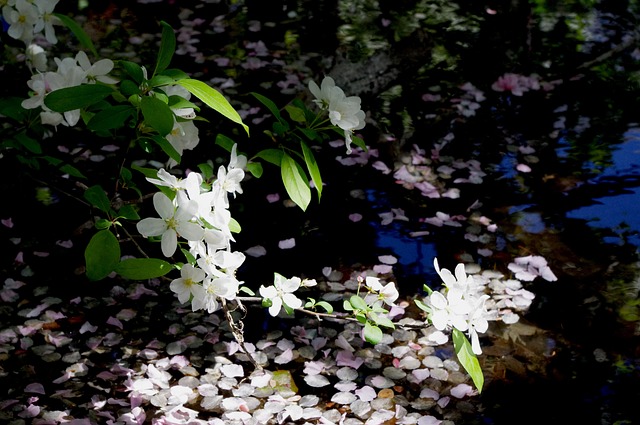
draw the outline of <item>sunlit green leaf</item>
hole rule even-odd
[[[122,261],[115,267],[115,271],[123,277],[132,280],[144,280],[164,276],[173,269],[172,265],[164,260],[152,258],[143,258],[139,259],[135,258],[131,258]]]
[[[352,295],[349,299],[350,304],[352,305],[354,309],[361,310],[368,310],[368,306],[364,299],[357,295]]]
[[[258,152],[253,158],[259,158],[264,160],[275,165],[280,166],[284,154],[281,149],[265,149]]]
[[[239,223],[232,217],[231,217],[229,222],[228,224],[229,230],[233,233],[240,233],[241,231],[241,227]]]
[[[418,307],[422,310],[429,313],[431,312],[431,309],[424,303],[420,300],[419,299],[415,299],[414,301],[417,307]]]
[[[46,95],[44,99],[44,104],[52,110],[60,113],[73,110],[85,108],[98,102],[110,95],[114,91],[110,87],[98,84],[83,84],[78,86],[62,88],[53,91]]]
[[[241,124],[249,136],[249,127],[243,123],[242,119],[238,113],[221,93],[201,81],[193,79],[184,79],[177,82],[180,85],[187,89],[191,93],[210,107],[237,124]]]
[[[254,177],[259,178],[262,176],[263,172],[263,168],[261,163],[255,162],[248,162],[246,166],[247,169]]]
[[[311,198],[310,188],[306,177],[300,171],[300,167],[288,154],[284,153],[282,158],[281,167],[281,174],[283,183],[288,194],[292,201],[304,211],[309,205]]]
[[[364,336],[366,341],[374,345],[379,343],[382,340],[383,334],[380,328],[367,322],[364,325]]]
[[[473,353],[471,345],[464,333],[455,328],[452,333],[452,338],[454,343],[454,347],[458,360],[467,372],[471,378],[480,394],[484,383],[484,376],[478,360],[475,354]]]
[[[333,309],[332,305],[325,301],[320,301],[315,304],[316,307],[322,307],[326,312],[330,314],[333,313]]]
[[[110,230],[100,230],[90,240],[85,250],[86,275],[91,280],[101,280],[110,274],[116,267],[120,260],[120,248],[118,240]]]
[[[168,104],[172,109],[187,108],[192,108],[196,111],[199,111],[200,109],[198,106],[191,102],[178,95],[171,95],[168,99]]]
[[[312,151],[304,142],[301,142],[301,146],[307,168],[311,177],[318,194],[318,199],[322,198],[321,197],[323,185],[321,176],[319,168]]]
[[[373,320],[378,326],[382,326],[393,329],[395,328],[395,326],[392,321],[388,318],[387,317],[376,314],[370,314],[370,316]]]

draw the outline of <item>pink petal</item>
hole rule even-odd
[[[39,383],[31,383],[26,386],[24,391],[29,393],[44,394],[45,394],[45,390],[43,385]]]
[[[289,238],[291,239],[287,239],[279,241],[278,246],[281,249],[289,249],[295,247],[295,238]]]
[[[117,327],[121,329],[123,329],[123,325],[122,325],[121,321],[116,318],[112,317],[109,317],[106,323]]]

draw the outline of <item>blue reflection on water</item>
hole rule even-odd
[[[624,194],[602,197],[594,199],[595,204],[573,210],[567,213],[567,218],[583,219],[589,221],[592,226],[603,228],[618,229],[625,227],[630,235],[627,241],[640,247],[640,188],[627,188]],[[617,146],[613,153],[613,166],[609,168],[603,173],[603,177],[611,176],[640,175],[640,128],[631,128],[624,134],[624,142]],[[619,242],[618,238],[610,238],[609,242]]]

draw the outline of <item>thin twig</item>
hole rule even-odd
[[[241,320],[236,322],[231,313],[232,313],[225,299],[220,297],[223,310],[228,323],[230,327],[232,333],[236,341],[247,355],[256,370],[262,370],[262,366],[258,364],[246,347],[244,339],[244,324]],[[240,300],[236,298],[237,306],[242,311],[246,314],[246,309]]]

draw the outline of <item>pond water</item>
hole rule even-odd
[[[311,244],[302,243],[301,250],[315,246],[323,260],[304,262],[311,267],[331,266],[331,258],[349,264],[359,253],[361,262],[376,261],[375,255],[392,254],[398,259],[393,272],[404,295],[419,294],[423,284],[438,285],[431,261],[437,256],[442,262],[468,261],[502,269],[513,255],[543,255],[559,278],[556,282],[531,283],[536,300],[514,335],[507,336],[498,328],[487,339],[485,366],[490,379],[477,423],[638,423],[640,417],[632,402],[638,397],[637,378],[640,371],[638,333],[638,249],[640,245],[640,141],[638,137],[638,74],[640,54],[635,29],[638,5],[608,11],[605,4],[536,6],[514,1],[512,10],[504,7],[475,12],[456,7],[448,11],[470,26],[446,27],[455,20],[448,15],[432,16],[434,28],[423,22],[429,41],[404,34],[395,26],[401,17],[410,20],[426,9],[443,11],[441,3],[433,1],[388,8],[389,15],[359,13],[351,1],[350,25],[340,46],[352,55],[358,48],[367,52],[352,67],[350,76],[363,72],[362,63],[376,67],[376,53],[406,55],[402,43],[427,43],[432,48],[443,48],[444,59],[431,53],[430,60],[442,62],[396,73],[397,79],[378,91],[358,93],[393,117],[384,123],[402,147],[379,144],[380,158],[392,165],[415,145],[428,153],[438,144],[444,145],[440,154],[465,161],[478,160],[485,175],[479,184],[462,183],[460,199],[429,198],[382,175],[354,168],[346,173],[334,172],[341,187],[328,183],[327,190],[342,193],[323,200],[317,210],[308,212],[307,225],[323,235]],[[492,83],[509,71],[526,76],[536,74],[551,88],[517,94],[491,90]],[[478,209],[501,229],[471,242],[467,234],[480,231],[468,219],[470,206],[477,201],[484,205]],[[387,50],[379,47],[389,41],[371,28],[375,20],[387,17],[400,42]],[[343,214],[363,211],[374,237],[356,235]],[[440,212],[464,217],[455,223],[429,225],[423,220]],[[408,218],[382,225],[378,214],[401,208]],[[524,12],[529,22],[517,30],[526,33],[528,41],[506,38]],[[335,206],[348,199],[355,188],[364,192],[351,209]],[[478,110],[460,114],[464,100]],[[494,12],[502,26],[489,27]],[[372,87],[385,77],[369,76]],[[361,240],[360,245],[345,241],[345,236]],[[471,80],[477,88],[458,89]],[[327,230],[327,222],[342,229],[337,231]],[[425,46],[412,44],[417,52]],[[349,88],[348,77],[341,78]]]
[[[178,65],[218,86],[226,85],[258,135],[264,112],[250,112],[258,104],[245,93],[259,91],[280,102],[305,87],[299,79],[330,74],[351,94],[361,96],[370,121],[360,134],[375,155],[348,167],[336,162],[345,158],[344,147],[327,147],[317,154],[327,187],[320,203],[313,202],[307,213],[284,205],[278,172],[245,182],[243,188],[251,197],[238,197],[234,215],[244,227],[236,242],[240,251],[259,245],[267,249],[267,256],[248,259],[240,274],[257,287],[277,271],[284,275],[319,275],[324,266],[345,270],[375,266],[383,254],[397,258],[392,272],[402,295],[410,298],[422,293],[423,285],[439,286],[432,259],[451,269],[459,262],[477,263],[484,268],[504,271],[513,258],[526,255],[543,255],[558,278],[554,283],[538,279],[527,287],[537,295],[528,313],[510,330],[496,324],[483,340],[486,390],[479,398],[479,409],[468,423],[501,424],[528,423],[640,424],[638,408],[640,368],[640,275],[638,253],[640,246],[640,58],[637,27],[640,8],[636,2],[489,2],[486,6],[435,0],[407,1],[286,1],[276,7],[264,1],[226,2],[217,1],[164,2],[156,6],[113,1],[107,9],[92,4],[81,12],[93,17],[118,17],[126,24],[116,28],[94,28],[115,49],[129,50],[128,36],[135,31],[157,32],[148,15],[169,22],[185,34],[182,55],[177,56]],[[405,164],[436,187],[437,196],[394,174]],[[62,211],[57,215],[64,229],[52,229],[46,223],[34,222],[32,238],[42,233],[71,232],[77,227]],[[271,142],[252,139],[240,141],[247,152],[257,151]],[[278,249],[278,241],[295,238],[295,249]],[[265,196],[279,191],[282,201],[269,204]],[[210,65],[219,58],[231,59],[231,65]],[[394,211],[395,219],[386,223],[381,215]],[[196,164],[201,158],[185,156],[185,163]],[[391,172],[383,173],[376,162],[384,163]],[[26,205],[32,194],[18,193]],[[354,222],[349,215],[358,213],[363,219]],[[201,24],[194,17],[207,17]]]

